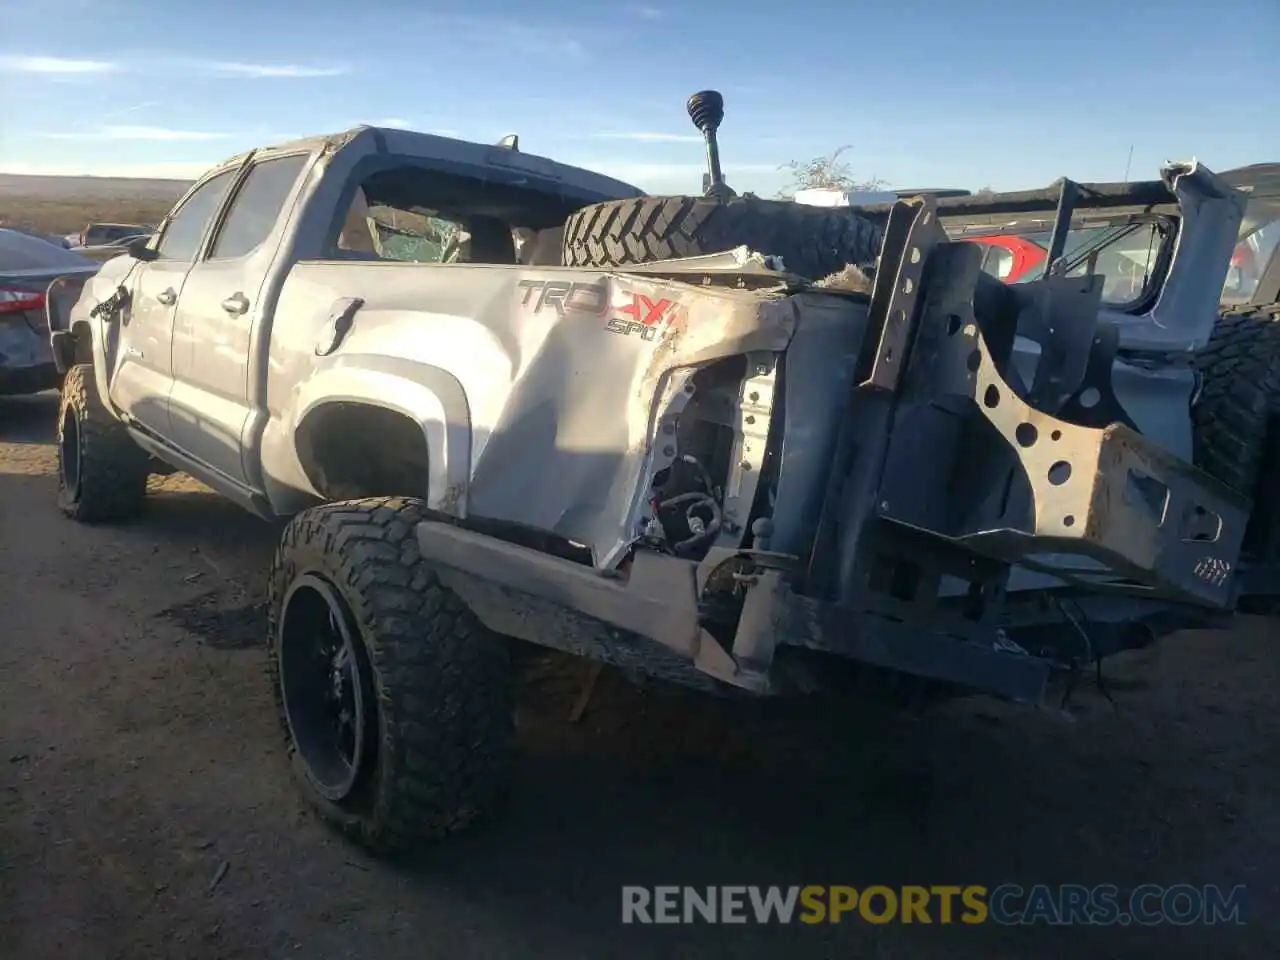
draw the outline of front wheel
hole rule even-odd
[[[59,479],[57,504],[64,514],[79,521],[89,523],[126,520],[141,512],[144,506],[149,464],[147,455],[133,440],[125,426],[103,405],[96,386],[93,367],[88,364],[77,364],[69,369],[62,384],[58,426]]]
[[[269,658],[274,691],[296,779],[307,801],[324,819],[376,853],[387,854],[443,837],[467,826],[496,803],[510,774],[514,735],[510,703],[508,651],[502,638],[483,627],[468,608],[439,582],[428,562],[420,556],[414,528],[425,516],[419,501],[406,498],[376,498],[323,505],[295,516],[284,533],[271,574]]]

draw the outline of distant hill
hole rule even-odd
[[[92,199],[105,200],[176,200],[190,185],[192,181],[153,179],[80,176],[49,176],[0,173],[0,199],[11,197],[48,200]]]
[[[89,222],[115,222],[155,224],[166,214],[172,205],[190,186],[192,181],[156,179],[79,176],[44,176],[0,173],[0,226],[9,225],[61,235],[79,231]]]

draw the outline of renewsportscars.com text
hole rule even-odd
[[[1145,884],[1124,892],[1116,885],[1003,885],[992,887],[980,885],[882,886],[855,887],[838,885],[776,886],[623,886],[622,891],[622,923],[627,924],[791,924],[826,924],[847,922],[920,924],[1079,925],[1243,925],[1244,887]]]

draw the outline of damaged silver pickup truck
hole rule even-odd
[[[707,137],[711,173],[706,197],[649,197],[623,183],[499,146],[372,128],[250,152],[219,167],[193,186],[156,233],[86,281],[58,281],[47,296],[55,355],[67,372],[59,424],[62,510],[82,522],[122,520],[143,508],[148,473],[181,468],[264,518],[289,518],[271,575],[270,672],[300,787],[323,816],[375,850],[390,852],[466,825],[502,790],[513,758],[507,638],[518,638],[715,691],[766,694],[887,688],[919,701],[978,692],[1030,703],[1104,657],[1186,626],[1218,623],[1238,606],[1242,553],[1277,384],[1235,375],[1229,390],[1209,389],[1200,357],[1223,356],[1216,307],[1244,206],[1242,197],[1199,163],[1170,164],[1155,181],[1117,185],[1063,184],[1028,194],[908,200],[877,209],[821,209],[733,194],[720,175],[714,134],[723,113],[717,94],[694,97],[689,112]],[[982,212],[1014,209],[1056,209],[1047,277],[1010,287],[981,272],[979,245],[948,241],[945,220]],[[1120,305],[1104,299],[1105,276],[1062,255],[1069,232],[1099,211],[1151,220],[1155,255],[1140,298]]]

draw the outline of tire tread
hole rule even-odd
[[[878,224],[849,209],[814,207],[787,201],[742,197],[725,202],[694,196],[659,196],[624,199],[587,206],[570,217],[564,232],[563,260],[567,267],[613,267],[716,253],[744,245],[762,254],[781,257],[788,271],[813,279],[825,277],[851,264],[872,265],[879,253],[883,233]]]
[[[78,495],[73,496],[64,483],[61,468],[58,480],[58,507],[66,516],[84,523],[101,523],[126,520],[138,515],[144,507],[149,466],[148,456],[133,440],[126,427],[104,405],[98,392],[93,366],[89,364],[76,364],[69,369],[63,381],[57,430],[60,460],[66,414],[72,411],[79,424],[80,481]]]
[[[411,498],[385,497],[325,504],[301,513],[288,524],[272,566],[269,603],[269,670],[282,728],[304,794],[321,816],[374,852],[387,855],[461,831],[495,803],[503,792],[512,761],[514,736],[508,688],[508,653],[503,639],[484,628],[462,601],[440,583],[432,567],[420,554],[414,528],[427,515],[420,501]],[[375,684],[379,718],[377,758],[364,795],[349,805],[334,805],[309,788],[289,736],[279,680],[278,632],[284,595],[293,579],[306,569],[317,570],[341,590],[351,608],[367,653]]]

